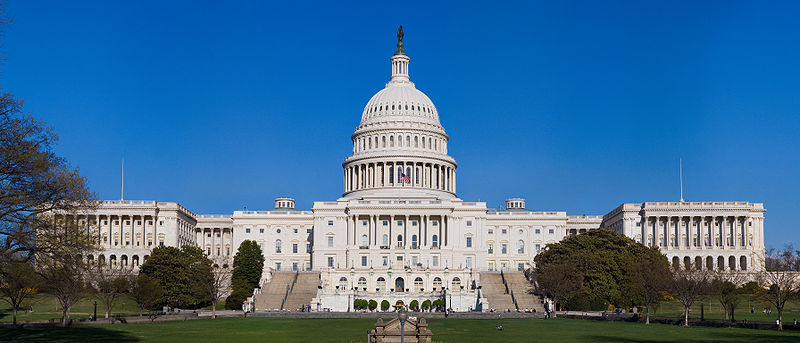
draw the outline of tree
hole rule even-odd
[[[253,292],[254,288],[259,287],[264,263],[264,257],[260,247],[255,241],[249,240],[245,240],[240,245],[235,256],[234,255],[232,282],[231,281],[232,292],[226,301],[225,308],[232,309],[241,309],[242,304]]]
[[[212,309],[212,319],[216,319],[216,309],[218,301],[222,299],[225,295],[230,278],[230,273],[228,270],[221,268],[215,268],[209,273],[202,273],[206,275],[206,279],[203,283],[203,292],[207,298],[211,301]]]
[[[746,277],[745,274],[730,271],[720,270],[713,273],[709,285],[709,294],[713,296],[720,304],[724,311],[725,320],[733,320],[733,312],[735,308],[739,303],[741,301],[739,285],[743,283]]]
[[[656,247],[650,247],[651,254],[643,254],[635,258],[631,257],[625,267],[626,283],[626,292],[634,301],[642,301],[646,307],[646,315],[645,324],[650,324],[650,319],[651,309],[663,299],[663,292],[669,289],[669,274],[670,276],[669,264],[665,256],[660,253]]]
[[[584,279],[577,266],[566,262],[560,262],[558,263],[547,263],[539,265],[536,272],[536,281],[541,291],[545,293],[547,297],[551,299],[556,306],[560,300],[566,297],[578,294],[582,290]],[[553,316],[556,316],[554,308]]]
[[[709,276],[709,272],[702,269],[702,264],[695,267],[690,264],[683,268],[679,266],[674,266],[671,273],[670,288],[671,293],[680,301],[684,308],[684,326],[689,326],[689,312],[690,308],[695,301],[708,290]]]
[[[422,303],[421,307],[423,311],[426,311],[430,309],[431,305],[431,304],[430,300],[424,300]]]
[[[369,300],[368,305],[368,307],[370,311],[374,311],[377,307],[378,305],[377,301],[373,300]]]
[[[131,284],[130,292],[137,304],[141,316],[143,310],[153,311],[158,309],[159,302],[163,295],[163,290],[158,280],[152,278],[142,273],[139,273]]]
[[[67,326],[70,321],[70,312],[73,305],[91,293],[91,287],[86,280],[86,273],[88,269],[84,264],[86,263],[79,256],[71,255],[63,255],[59,256],[55,256],[46,260],[39,259],[37,262],[41,269],[40,273],[44,279],[42,290],[54,296],[57,300],[62,310],[62,318],[61,322],[62,326]]]
[[[166,246],[153,249],[149,258],[140,268],[141,273],[158,280],[164,292],[158,303],[173,308],[198,308],[210,303],[204,291],[206,282],[211,279],[211,262],[200,248],[189,246],[184,246],[180,249],[173,247]]]
[[[412,300],[409,304],[409,308],[410,308],[414,310],[418,310],[419,306],[419,302],[416,300]]]
[[[105,318],[109,318],[117,299],[123,294],[127,292],[130,288],[129,281],[130,283],[131,270],[124,268],[113,269],[103,265],[98,264],[91,268],[91,273],[87,274],[90,285],[93,289],[95,298],[101,302],[105,311]]]
[[[5,301],[11,305],[13,310],[13,325],[17,325],[17,312],[24,300],[30,296],[36,294],[38,287],[41,283],[41,279],[29,262],[22,261],[18,258],[12,258],[6,261],[0,260],[4,267],[0,271],[0,293]]]
[[[625,286],[628,282],[625,269],[629,262],[649,258],[660,258],[658,250],[648,248],[619,233],[609,229],[602,228],[566,238],[560,242],[547,245],[544,251],[538,254],[534,259],[537,273],[554,265],[559,265],[558,269],[549,275],[553,277],[566,279],[560,280],[562,286],[573,286],[567,288],[575,292],[566,292],[559,300],[560,308],[572,308],[604,310],[612,305],[632,302],[631,297]],[[532,280],[539,283],[540,292],[542,279],[535,275]],[[570,275],[558,274],[566,270],[571,271]],[[550,287],[557,280],[549,279]],[[580,283],[582,287],[578,288],[576,283]]]
[[[390,304],[387,300],[383,300],[381,303],[381,310],[383,311],[387,311],[389,309],[390,305]]]
[[[787,245],[784,249],[780,251],[773,249],[768,249],[765,260],[764,270],[758,272],[759,278],[764,286],[768,286],[768,291],[764,294],[765,300],[769,301],[771,305],[775,307],[778,314],[778,330],[783,331],[783,323],[782,316],[785,305],[787,301],[800,296],[800,251],[795,251],[791,245]]]

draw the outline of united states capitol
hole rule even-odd
[[[352,154],[343,160],[343,194],[336,200],[314,202],[310,210],[297,210],[293,198],[276,198],[274,209],[235,211],[229,214],[197,214],[175,202],[118,200],[102,202],[99,208],[79,220],[98,235],[103,250],[87,258],[104,262],[112,267],[138,267],[156,246],[200,246],[219,268],[230,268],[235,251],[244,240],[257,241],[265,256],[261,285],[243,306],[253,311],[295,308],[308,304],[313,311],[349,311],[355,298],[394,303],[442,299],[454,311],[527,308],[541,308],[542,299],[525,291],[530,287],[522,272],[533,266],[533,259],[548,244],[601,227],[608,227],[642,244],[659,247],[673,265],[700,265],[710,269],[745,271],[764,265],[764,204],[740,201],[623,203],[605,214],[575,216],[563,211],[538,211],[526,208],[525,198],[506,199],[505,209],[488,209],[485,202],[465,201],[457,197],[457,160],[448,154],[449,137],[441,123],[435,104],[410,80],[410,58],[405,52],[401,31],[391,62],[390,81],[366,103],[351,139],[353,144]],[[286,295],[287,284],[292,286],[291,294]],[[508,285],[511,292],[499,291]]]

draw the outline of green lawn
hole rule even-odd
[[[770,307],[768,303],[761,300],[752,299],[748,302],[747,296],[742,297],[734,312],[735,320],[763,321],[774,322],[777,318],[777,313],[773,308],[771,314],[763,314],[762,310]],[[707,298],[702,301],[704,305],[704,317],[707,319],[724,319],[724,312],[718,301],[712,298]],[[656,316],[683,317],[683,305],[677,301],[661,303],[655,314]],[[790,322],[795,318],[800,319],[800,301],[792,301],[787,303],[784,309],[784,322]],[[701,301],[696,301],[693,305],[690,311],[691,318],[700,318],[700,312]],[[755,313],[748,313],[748,304],[755,304]]]
[[[21,309],[18,313],[18,321],[33,321],[55,319],[61,319],[61,313],[60,305],[54,297],[45,294],[41,294],[32,297],[26,301],[23,307],[33,306],[33,312],[28,312]],[[125,316],[138,314],[138,309],[134,300],[126,295],[122,295],[116,302],[113,310],[112,315],[120,314]],[[94,298],[85,298],[74,306],[71,311],[71,318],[75,319],[80,318],[86,318],[93,313],[94,303]],[[11,308],[6,302],[0,302],[0,322],[11,322],[13,318]],[[102,302],[98,301],[98,307],[97,309],[98,317],[103,317],[105,313],[103,307]]]
[[[374,325],[374,319],[294,319],[272,318],[225,318],[139,324],[118,324],[112,325],[10,330],[0,330],[0,341],[17,342],[163,342],[291,342],[365,342],[366,331]],[[552,319],[547,320],[537,319],[436,319],[429,321],[435,342],[529,342],[538,341],[583,342],[800,342],[800,332],[783,332],[760,330],[670,326],[654,324],[647,326],[635,323],[613,322],[602,322],[586,320]],[[495,331],[496,324],[503,325],[504,331]]]

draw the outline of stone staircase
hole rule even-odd
[[[306,306],[310,305],[313,298],[317,296],[318,286],[321,284],[319,272],[300,272],[298,275],[297,280],[291,292],[287,297],[283,307],[285,309],[295,310],[305,305]]]
[[[271,311],[287,309],[296,309],[304,305],[309,305],[313,297],[316,296],[318,287],[320,283],[318,272],[303,272],[299,273],[291,272],[273,272],[271,281],[263,285],[260,293],[256,294],[254,311]]]
[[[515,310],[516,308],[511,297],[510,293],[506,293],[506,289],[499,272],[480,272],[480,282],[482,294],[488,301],[488,309],[483,309],[486,310],[493,309],[497,311],[505,311],[506,309]]]
[[[533,293],[534,289],[533,284],[529,281],[528,281],[523,272],[512,272],[504,274],[505,278],[510,290],[513,289],[514,297],[518,305],[519,309],[534,309],[538,312],[544,312],[544,307],[541,298],[537,295]]]

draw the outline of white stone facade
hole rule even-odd
[[[658,245],[671,261],[700,260],[713,268],[745,269],[762,262],[764,251],[764,204],[744,202],[648,202],[641,204],[624,204],[604,216],[596,215],[569,216],[563,211],[530,211],[522,198],[508,199],[505,210],[489,210],[484,202],[466,202],[458,198],[456,192],[456,160],[446,150],[449,138],[439,120],[439,113],[431,100],[410,81],[408,70],[410,60],[400,45],[391,60],[392,75],[385,88],[370,99],[362,113],[362,120],[351,137],[354,150],[343,162],[344,191],[340,199],[314,203],[310,211],[296,211],[293,198],[276,198],[275,209],[260,211],[236,211],[229,215],[196,215],[177,204],[151,201],[107,201],[89,218],[88,225],[98,228],[105,256],[146,256],[154,246],[192,244],[202,248],[221,265],[228,265],[243,240],[254,240],[261,246],[265,256],[265,280],[274,271],[310,270],[320,272],[321,285],[313,304],[316,309],[349,310],[354,298],[401,300],[405,301],[447,298],[449,306],[456,310],[465,310],[480,303],[475,287],[480,284],[480,272],[501,270],[514,271],[531,267],[534,257],[549,244],[602,226],[611,228],[645,245]]]

